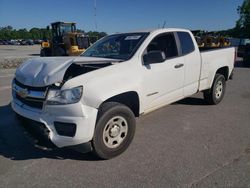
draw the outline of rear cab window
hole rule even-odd
[[[185,55],[190,53],[194,51],[195,49],[193,41],[189,33],[187,32],[177,32],[178,37],[180,42],[180,47],[181,55]]]

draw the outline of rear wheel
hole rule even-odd
[[[132,141],[134,136],[135,130],[135,118],[133,112],[126,106],[122,104],[115,102],[108,102],[103,104],[99,111],[98,118],[94,135],[93,141],[92,141],[94,152],[97,156],[103,159],[109,159],[119,155],[126,150]]]
[[[221,102],[224,96],[226,87],[226,83],[225,78],[224,76],[220,74],[216,74],[211,89],[204,91],[204,98],[208,104],[217,104]]]

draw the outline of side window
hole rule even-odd
[[[150,43],[147,48],[147,52],[154,51],[161,51],[165,53],[166,58],[169,58],[177,56],[178,54],[175,38],[173,33],[165,33],[167,34],[162,34],[153,39]]]
[[[180,43],[182,55],[185,55],[192,52],[193,50],[194,52],[194,46],[193,41],[189,33],[185,32],[177,32],[177,33]]]

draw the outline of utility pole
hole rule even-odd
[[[94,17],[95,29],[97,32],[97,19],[96,16],[97,18],[96,11],[96,0],[94,0]]]
[[[163,28],[165,28],[166,22],[165,20],[162,27]]]

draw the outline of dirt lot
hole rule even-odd
[[[40,45],[23,46],[7,45],[0,45],[0,68],[14,68],[18,66],[24,61],[28,58],[37,57],[41,56],[40,55]]]
[[[27,46],[11,45],[0,45],[0,58],[11,58],[16,57],[14,58],[30,57],[39,56],[40,52],[40,45],[31,45]]]

